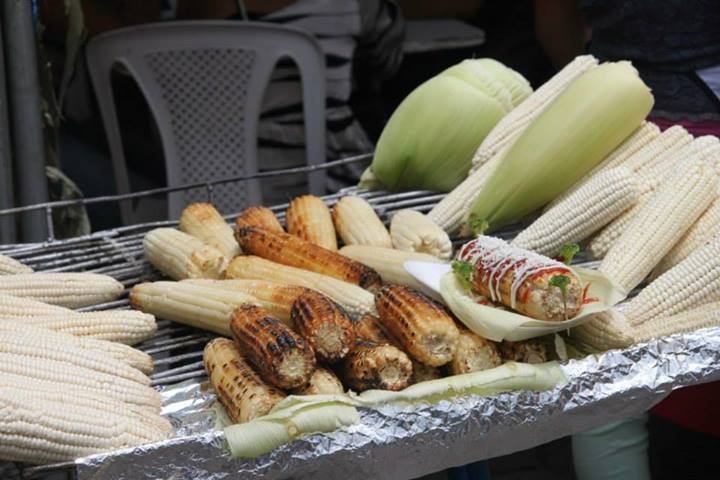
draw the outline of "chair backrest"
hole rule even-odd
[[[284,58],[293,59],[301,76],[308,165],[325,163],[325,69],[323,52],[313,37],[300,30],[266,23],[231,21],[191,21],[143,25],[114,31],[98,36],[89,43],[87,50],[88,67],[100,108],[107,136],[119,193],[128,193],[130,188],[111,84],[111,73],[115,65],[122,65],[135,80],[146,99],[160,132],[165,157],[168,187],[257,173],[257,130],[264,92],[277,62]],[[213,201],[222,212],[237,211],[251,203],[259,203],[261,196],[257,181],[221,184],[213,188]],[[202,189],[168,194],[169,218],[177,218],[188,202],[206,199],[206,191]],[[309,190],[321,194],[324,184],[324,171],[309,174]],[[124,221],[129,224],[133,217],[131,203],[124,202],[121,206]]]

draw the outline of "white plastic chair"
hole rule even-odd
[[[118,193],[130,193],[130,186],[111,83],[111,73],[115,65],[121,64],[134,79],[145,97],[159,129],[166,165],[167,183],[170,187],[257,173],[257,131],[263,95],[273,70],[280,59],[289,58],[297,65],[301,78],[308,164],[325,163],[325,69],[323,52],[313,37],[300,30],[266,23],[231,21],[192,21],[152,24],[116,30],[94,38],[87,47],[88,67],[99,105],[110,149]],[[262,199],[257,180],[224,184],[213,187],[213,201],[222,212],[237,211]],[[204,188],[168,194],[168,216],[177,219],[186,203],[207,198]],[[309,174],[309,191],[321,195],[325,182],[325,173],[321,170]],[[121,207],[124,223],[131,223],[136,215],[130,201],[123,201]]]

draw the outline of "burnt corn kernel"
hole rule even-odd
[[[233,422],[245,422],[266,414],[272,409],[274,405],[285,397],[284,393],[263,381],[242,356],[232,340],[224,338],[216,338],[207,344],[203,353],[203,362],[213,388],[220,402]]]
[[[344,393],[344,387],[336,375],[331,371],[325,368],[320,367],[315,370],[308,384],[294,391],[295,394],[300,395],[338,394]]]
[[[375,301],[380,320],[390,333],[410,355],[415,360],[426,365],[436,367],[446,364],[452,360],[456,350],[459,332],[452,318],[444,308],[425,295],[409,287],[398,285],[386,285],[376,294]]]
[[[244,252],[254,255],[282,264],[330,276],[359,286],[372,291],[377,290],[381,284],[380,276],[376,271],[362,264],[337,253],[314,244],[298,237],[281,232],[268,231],[262,228],[241,226],[236,228],[235,237]]]
[[[315,368],[315,355],[310,345],[299,335],[291,330],[284,324],[260,307],[248,304],[243,304],[233,311],[230,321],[230,328],[234,339],[239,349],[248,360],[258,371],[265,381],[279,388],[286,389],[291,389],[299,387],[307,383]]]
[[[496,344],[476,334],[465,328],[461,328],[457,349],[454,358],[449,364],[449,372],[453,375],[469,373],[493,368],[499,366],[502,362],[498,348]]]
[[[332,251],[337,251],[337,242],[335,229],[329,209],[321,198],[311,195],[303,195],[292,200],[286,212],[287,229],[289,233],[317,245]]]
[[[343,359],[338,368],[341,377],[346,385],[352,389],[359,392],[370,389],[378,389],[396,391],[408,387],[412,373],[412,363],[408,356],[395,346],[385,344],[381,345],[360,339],[356,344],[352,351]]]
[[[378,317],[370,314],[366,314],[359,318],[354,325],[357,338],[366,340],[380,344],[394,344],[386,327],[382,323]]]
[[[318,360],[329,363],[337,362],[347,355],[355,343],[356,334],[351,320],[340,306],[322,294],[310,290],[299,296],[293,304],[291,312],[291,317],[298,331],[314,350]]]
[[[253,206],[244,210],[235,220],[236,229],[242,227],[253,226],[262,228],[269,231],[280,232],[284,232],[282,226],[276,216],[269,208],[262,206]]]

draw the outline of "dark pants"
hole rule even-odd
[[[648,423],[648,429],[650,437],[649,452],[650,468],[653,480],[714,480],[720,478],[720,439],[711,435],[690,430],[656,415],[650,415]]]

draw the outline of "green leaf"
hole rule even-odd
[[[567,265],[571,264],[574,257],[580,250],[579,245],[575,244],[568,244],[561,247],[558,257],[558,260],[561,261]]]
[[[489,227],[489,223],[485,219],[475,218],[471,218],[468,223],[468,226],[473,235],[480,235],[484,234]]]
[[[451,265],[454,272],[460,280],[464,288],[471,290],[473,289],[473,283],[472,279],[473,275],[473,267],[471,263],[464,261],[454,260]]]

